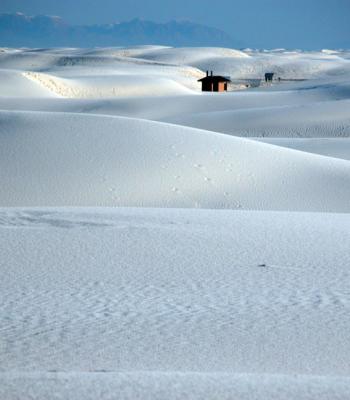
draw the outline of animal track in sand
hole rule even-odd
[[[185,157],[185,155],[181,153],[177,153],[174,155],[178,158],[180,158],[184,159]]]

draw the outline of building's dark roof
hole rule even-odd
[[[218,75],[213,76],[209,75],[211,76],[207,76],[198,80],[198,82],[206,82],[204,81],[211,82],[231,82],[231,80],[229,78],[221,76],[216,76]]]

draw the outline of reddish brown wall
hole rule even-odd
[[[225,83],[223,82],[219,82],[218,89],[219,92],[225,91]]]

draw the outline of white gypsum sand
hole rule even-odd
[[[350,210],[350,52],[344,51],[303,52],[282,50],[266,51],[207,48],[173,48],[161,46],[136,46],[128,48],[70,49],[2,49],[0,56],[0,392],[0,400],[42,400],[50,398],[75,400],[196,399],[347,400],[350,396],[349,284]],[[208,69],[232,78],[234,84],[226,94],[201,93],[198,81]],[[265,73],[271,71],[283,79],[270,85],[259,84]],[[232,92],[248,83],[256,87]]]
[[[241,397],[247,399],[267,396],[273,399],[347,398],[350,394],[349,369],[349,323],[348,250],[350,221],[348,215],[238,211],[146,209],[2,209],[0,233],[2,271],[1,290],[2,342],[1,353],[0,398],[26,398],[26,393],[34,393],[33,397],[43,399],[55,390],[62,398],[77,399],[112,398],[117,392],[120,399],[147,398],[187,398],[216,399],[218,392],[224,398]]]

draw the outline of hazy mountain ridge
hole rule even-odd
[[[59,17],[42,15],[32,16],[27,16],[21,13],[14,14],[0,14],[0,45],[12,47],[26,46],[31,47],[70,46],[105,46],[145,44],[160,44],[174,46],[237,46],[238,42],[225,32],[218,29],[186,21],[172,21],[164,23],[135,19],[125,22],[109,24],[77,26],[69,24]]]

